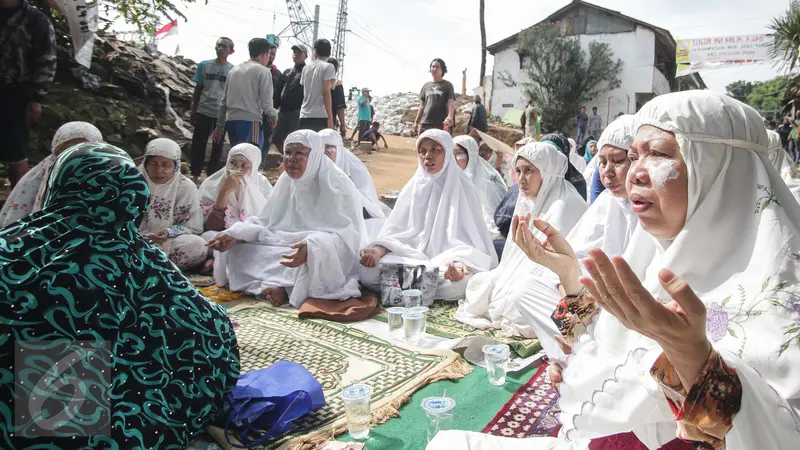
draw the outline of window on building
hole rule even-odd
[[[524,57],[522,53],[520,53],[518,54],[519,60],[519,68],[520,70],[524,69]]]

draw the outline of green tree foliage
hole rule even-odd
[[[757,82],[737,81],[728,85],[726,88],[728,95],[751,106],[759,111],[773,111],[782,109],[783,99],[789,83],[789,76],[779,76],[771,80],[764,82]]]
[[[783,65],[787,72],[791,72],[800,67],[800,2],[797,0],[792,0],[788,7],[786,12],[782,16],[774,18],[769,27],[772,31],[774,39],[773,47],[771,50],[771,57],[775,60],[777,64]]]
[[[108,25],[118,18],[145,35],[152,35],[157,29],[171,20],[179,18],[186,20],[185,16],[178,7],[185,3],[194,3],[196,0],[103,0],[98,3],[101,21]],[[68,35],[68,26],[65,19],[58,14],[55,9],[51,9],[48,0],[35,0],[31,2],[51,17],[56,27]]]
[[[772,111],[782,109],[782,101],[788,85],[789,76],[779,76],[764,83],[758,83],[752,90],[747,97],[746,103],[759,111]]]
[[[548,132],[559,130],[564,132],[574,122],[574,118],[581,105],[590,101],[605,92],[618,88],[621,84],[619,77],[622,67],[622,60],[614,58],[614,53],[607,44],[595,42],[590,43],[588,59],[581,47],[579,37],[563,35],[561,28],[548,24],[542,24],[523,31],[518,38],[518,51],[523,60],[525,72],[529,81],[523,84],[526,98],[535,102],[543,120],[542,128]]]
[[[726,86],[727,95],[740,101],[747,103],[747,99],[748,95],[752,92],[755,87],[761,84],[761,82],[756,82],[754,83],[740,80],[732,83]]]

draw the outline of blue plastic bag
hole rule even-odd
[[[310,412],[318,409],[326,404],[321,385],[308,370],[301,365],[287,361],[280,361],[267,368],[253,371],[241,376],[227,399],[224,415],[227,419],[225,423],[225,432],[230,444],[239,447],[231,443],[229,437],[232,433],[246,448],[262,444],[268,440],[281,436],[292,430],[294,421]]]

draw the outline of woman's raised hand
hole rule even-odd
[[[670,303],[662,304],[650,294],[624,259],[618,256],[609,259],[605,253],[597,248],[589,251],[590,257],[582,260],[591,277],[581,277],[581,282],[585,285],[599,305],[614,316],[626,327],[657,341],[675,368],[685,388],[689,390],[708,359],[711,349],[706,333],[706,308],[700,299],[686,283],[669,270],[663,269],[659,274],[659,282],[672,299]]]
[[[549,269],[558,275],[567,295],[576,295],[580,290],[580,284],[578,280],[581,274],[579,263],[572,248],[560,232],[548,223],[540,219],[534,219],[533,224],[540,231],[545,234],[546,238],[544,242],[540,242],[531,232],[529,226],[531,215],[521,217],[515,216],[512,222],[512,239],[531,260]]]

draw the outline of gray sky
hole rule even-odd
[[[460,90],[463,69],[467,68],[468,88],[477,87],[480,65],[480,37],[478,15],[478,0],[349,0],[349,14],[346,66],[344,78],[345,86],[370,87],[379,95],[403,91],[417,91],[430,77],[426,69],[433,58],[442,57],[449,67],[448,79]],[[783,13],[788,4],[786,0],[615,0],[595,0],[594,3],[666,29],[677,39],[765,33],[772,18]],[[237,64],[247,58],[246,44],[249,39],[281,32],[289,23],[285,0],[209,0],[208,6],[200,1],[185,8],[188,22],[179,24],[181,53],[197,61],[214,58],[213,46],[217,37],[224,35],[235,40],[237,52],[230,59]],[[569,2],[536,0],[486,0],[487,43],[491,44],[541,20]],[[779,72],[770,64],[704,71],[700,73],[710,88],[724,92],[726,85],[736,80],[761,81],[774,77]],[[334,36],[337,0],[304,0],[309,16],[313,16],[313,4],[321,5],[320,35],[331,40]],[[275,64],[282,70],[291,67],[290,38],[284,38]],[[487,74],[491,74],[492,58],[489,54]]]

